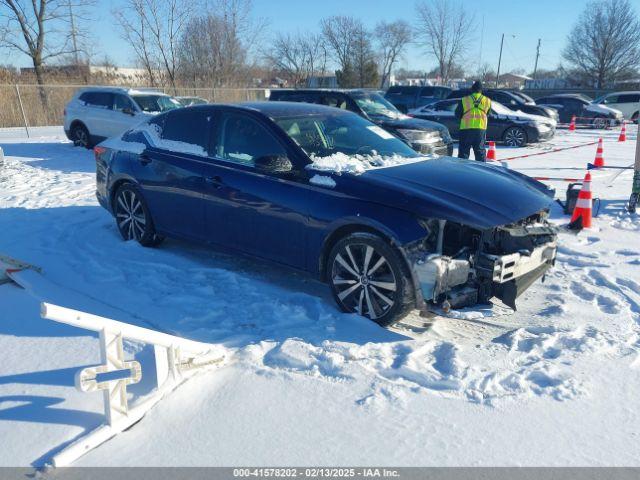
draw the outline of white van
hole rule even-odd
[[[89,148],[107,138],[121,133],[125,131],[153,115],[183,106],[171,96],[153,90],[138,90],[114,87],[87,87],[77,91],[72,99],[66,106],[64,112],[64,128],[66,136],[77,145]]]
[[[630,120],[637,121],[640,110],[640,91],[625,91],[623,92],[616,92],[604,95],[595,100],[594,103],[602,104],[620,111],[623,113],[625,119]]]

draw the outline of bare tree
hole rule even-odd
[[[417,5],[416,9],[417,17],[416,34],[421,44],[436,58],[441,78],[446,83],[451,77],[451,69],[457,63],[461,63],[464,53],[470,42],[473,34],[473,18],[462,5],[451,0],[435,0],[428,3],[422,2]]]
[[[347,16],[333,16],[321,20],[322,34],[327,44],[328,49],[332,52],[339,69],[336,73],[339,82],[342,87],[359,86],[373,86],[377,81],[377,66],[371,45],[370,34],[359,19]]]
[[[343,72],[351,68],[352,57],[359,25],[362,23],[353,17],[343,16],[333,16],[321,20],[321,30],[328,47],[334,54],[336,62]]]
[[[389,82],[394,64],[399,60],[408,44],[412,41],[412,33],[410,25],[406,21],[400,20],[392,22],[381,22],[377,24],[374,31],[374,35],[378,47],[381,65],[380,89],[385,88]]]
[[[363,24],[359,22],[356,27],[351,64],[355,74],[355,85],[361,88],[366,87],[371,87],[377,85],[378,77],[378,66],[375,59],[370,38],[371,36],[369,31],[365,29]]]
[[[212,8],[203,15],[192,18],[186,26],[179,43],[181,69],[186,78],[195,83],[202,82],[215,86],[230,85],[246,78],[252,67],[249,63],[253,61],[255,48],[265,25],[265,20],[251,18],[252,4],[250,0],[217,0]]]
[[[569,34],[566,47],[563,52],[564,59],[582,75],[592,82],[598,88],[603,88],[607,82],[612,82],[632,73],[640,64],[640,22],[634,12],[628,0],[615,0],[595,1],[591,0],[586,6],[577,23]]]
[[[42,86],[45,82],[45,65],[48,60],[75,52],[70,40],[70,32],[65,28],[65,22],[69,20],[68,2],[63,2],[56,0],[32,0],[28,2],[24,0],[0,0],[0,18],[4,20],[4,24],[0,28],[0,46],[20,52],[28,56],[32,62],[37,83]],[[44,109],[48,104],[45,88],[39,88],[39,93]]]
[[[299,33],[295,34],[288,34],[278,33],[275,38],[271,47],[266,56],[267,60],[277,69],[285,73],[291,80],[295,86],[301,85],[309,78],[319,73],[323,74],[326,68],[326,49],[322,37],[316,34],[303,34]]]
[[[159,68],[175,93],[178,62],[178,44],[189,16],[188,2],[184,0],[126,0],[124,7],[114,12],[115,17],[121,27],[123,38],[129,42],[139,60],[147,71],[153,86],[158,76],[157,72]]]

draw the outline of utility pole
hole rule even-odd
[[[495,85],[495,88],[498,88],[499,84],[499,78],[500,72],[501,60],[504,42],[504,32],[502,35],[500,49],[498,65],[497,70]]]
[[[541,39],[538,39],[538,42],[536,52],[536,56],[533,74],[533,78],[534,80],[536,79],[536,75],[538,63],[539,58],[540,54]]]

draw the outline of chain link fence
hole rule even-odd
[[[0,85],[0,128],[15,127],[55,126],[63,124],[64,107],[79,88],[86,88],[88,85],[17,85]],[[172,88],[156,88],[155,90],[178,96],[194,96],[202,98],[212,103],[227,103],[266,100],[268,89],[248,88],[185,88],[177,88],[175,94]],[[150,88],[148,87],[121,87],[125,88]]]

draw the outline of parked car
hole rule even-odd
[[[303,270],[327,282],[340,309],[357,313],[386,326],[416,308],[455,308],[488,302],[493,296],[514,307],[516,298],[555,263],[557,230],[546,221],[553,195],[542,183],[503,167],[453,158],[425,158],[375,124],[354,113],[326,106],[287,102],[260,102],[237,105],[210,105],[189,107],[164,113],[114,139],[109,139],[95,148],[97,167],[97,199],[114,217],[122,238],[155,247],[167,236],[207,243]]]
[[[512,111],[496,101],[492,101],[491,109],[488,115],[488,120],[486,136],[487,140],[502,142],[509,146],[522,147],[529,143],[534,143],[548,140],[555,135],[556,122],[549,118]],[[439,122],[446,126],[454,138],[458,138],[460,120],[455,117],[455,111],[460,99],[449,99],[409,112],[413,117]]]
[[[206,99],[200,97],[194,96],[177,96],[179,97],[175,97],[175,98],[181,105],[186,107],[188,106],[199,105],[209,103]]]
[[[557,111],[549,106],[539,105],[532,101],[527,100],[521,95],[511,91],[496,89],[485,89],[482,93],[492,100],[500,103],[507,108],[516,112],[520,111],[524,113],[546,117],[552,119],[557,122],[559,119],[559,115]],[[471,94],[471,89],[462,89],[451,92],[448,99],[458,99]]]
[[[404,113],[416,108],[434,103],[447,97],[451,91],[451,88],[442,86],[402,86],[398,85],[389,87],[384,97],[400,111]]]
[[[640,113],[640,91],[624,91],[606,94],[593,101],[593,104],[602,105],[618,110],[622,113],[625,119],[631,120],[637,123]]]
[[[102,140],[121,133],[153,115],[183,106],[172,97],[156,91],[138,90],[113,87],[89,87],[78,90],[64,109],[64,130],[67,137],[77,145],[89,148]]]
[[[604,105],[596,104],[592,103],[588,98],[579,94],[556,94],[536,99],[537,104],[550,106],[557,110],[559,114],[560,122],[568,124],[575,115],[577,124],[589,125],[595,128],[603,128],[620,124],[623,119],[622,112]]]
[[[453,155],[453,141],[446,127],[441,124],[415,119],[401,113],[378,93],[361,90],[338,90],[311,89],[299,90],[280,89],[271,91],[269,101],[288,101],[314,103],[349,110],[371,121],[404,141],[420,154]]]

